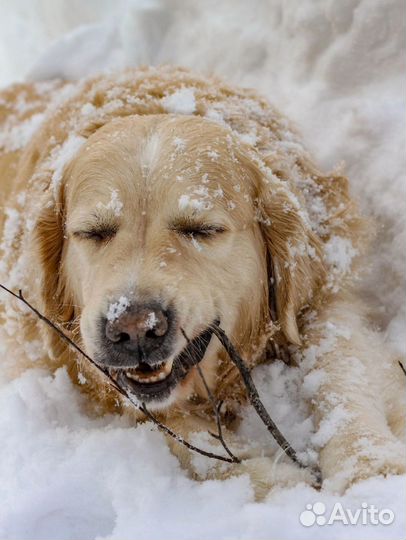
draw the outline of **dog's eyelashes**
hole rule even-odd
[[[75,231],[73,234],[74,237],[84,240],[91,240],[97,243],[105,242],[113,238],[118,230],[111,228],[106,228],[104,229],[95,229]]]
[[[202,225],[200,226],[191,226],[179,227],[175,230],[180,234],[187,237],[209,238],[222,233],[226,231],[223,227],[214,225]]]

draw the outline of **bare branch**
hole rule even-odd
[[[209,387],[201,369],[198,363],[195,366],[202,381],[206,391],[214,413],[216,421],[218,434],[215,434],[209,431],[210,435],[221,443],[224,449],[230,457],[234,463],[241,463],[240,459],[232,453],[225,441],[223,436],[220,411],[222,403],[217,404],[214,396]],[[186,340],[188,344],[192,344],[190,340],[183,329],[181,327],[181,331]]]
[[[303,465],[298,458],[296,453],[269,415],[260,399],[258,392],[254,384],[248,368],[222,329],[218,326],[213,326],[213,331],[226,350],[231,360],[237,367],[241,375],[248,394],[249,399],[254,408],[268,430],[282,449],[294,462],[303,467]]]
[[[67,342],[74,348],[84,356],[87,360],[100,369],[91,358],[54,323],[42,314],[26,300],[23,294],[21,288],[17,294],[6,287],[2,284],[0,284],[0,288],[7,292],[19,300],[23,303],[32,311],[36,314],[39,319],[43,321],[49,326],[56,332],[58,333],[61,338]]]
[[[406,376],[406,370],[404,366],[401,361],[398,361],[399,364],[405,376]]]
[[[144,403],[140,406],[140,409],[160,430],[169,435],[173,438],[178,442],[185,446],[189,449],[207,457],[230,463],[238,463],[242,462],[233,456],[233,458],[229,458],[207,451],[201,449],[193,445],[187,441],[182,437],[174,432],[168,427],[160,422],[146,407]]]

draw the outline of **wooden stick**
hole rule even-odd
[[[209,431],[209,434],[221,443],[224,449],[233,461],[235,463],[241,463],[241,459],[234,455],[227,445],[223,436],[221,421],[220,411],[222,403],[217,404],[214,396],[209,387],[201,369],[198,363],[195,366],[202,381],[206,391],[214,413],[216,421],[217,427],[217,435]],[[183,329],[182,327],[181,331],[186,340],[189,346],[191,344],[190,340]]]
[[[242,378],[248,394],[248,398],[266,427],[281,448],[296,464],[302,468],[308,467],[300,461],[295,451],[283,435],[271,418],[265,408],[260,398],[251,376],[248,368],[232,344],[223,330],[217,325],[212,325],[213,331],[227,352],[231,360],[240,372]],[[322,479],[320,470],[316,466],[312,471],[315,479],[314,483],[314,487],[319,488],[321,485]]]
[[[173,438],[178,442],[185,446],[191,450],[207,457],[215,459],[229,463],[240,463],[240,460],[236,461],[237,458],[228,458],[224,456],[207,451],[201,449],[193,445],[187,441],[182,437],[174,432],[167,426],[161,423],[146,407],[143,402],[140,409],[159,429]]]
[[[231,360],[236,366],[240,373],[247,391],[249,399],[259,416],[273,437],[285,453],[296,463],[302,467],[304,467],[299,460],[295,451],[288,442],[278,428],[269,415],[260,399],[258,392],[254,384],[248,368],[222,329],[218,326],[214,326],[213,331],[226,350]]]

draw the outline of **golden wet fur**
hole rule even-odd
[[[334,246],[345,246],[354,261],[364,241],[364,226],[348,193],[347,180],[340,174],[323,175],[316,169],[289,122],[253,91],[230,88],[222,82],[173,68],[150,69],[88,79],[74,85],[58,82],[16,85],[0,93],[0,121],[2,128],[0,163],[4,217],[2,280],[12,288],[22,287],[30,301],[82,344],[89,355],[98,355],[97,317],[108,309],[108,303],[131,291],[139,299],[155,295],[174,305],[179,317],[174,356],[186,345],[180,326],[193,338],[218,316],[224,329],[251,367],[268,359],[269,342],[291,351],[291,356],[304,364],[305,376],[324,372],[311,401],[317,428],[322,428],[341,406],[348,414],[334,432],[320,441],[320,464],[324,482],[340,491],[356,480],[374,475],[404,472],[404,449],[398,438],[404,437],[403,381],[397,365],[378,334],[368,328],[365,308],[352,290],[354,263],[343,269],[335,258]],[[10,303],[2,316],[12,349],[54,368],[66,365],[74,382],[84,376],[89,405],[97,403],[103,410],[121,410],[122,402],[93,368],[67,348],[63,342],[16,303]],[[194,431],[212,429],[206,392],[194,368],[157,413],[174,429],[187,437]],[[214,338],[201,364],[206,380],[219,399],[225,400],[231,435],[239,404],[245,400],[239,377]],[[272,468],[273,457],[256,457],[243,447],[244,464],[211,470],[209,475],[222,477],[249,471],[259,497],[275,484],[290,483],[307,476],[286,461]],[[96,220],[119,232],[101,245],[79,234]],[[201,239],[181,234],[182,223],[221,226],[221,232]],[[192,109],[179,114],[169,96],[185,97],[185,88],[193,89]],[[169,440],[180,461],[196,475],[189,452]],[[277,307],[277,322],[270,319],[271,295]],[[38,131],[32,128],[39,117],[46,110],[46,116]]]

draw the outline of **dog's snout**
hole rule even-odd
[[[126,365],[134,365],[144,362],[154,363],[161,360],[167,354],[171,341],[171,329],[175,318],[171,309],[164,309],[160,304],[148,304],[146,305],[133,305],[114,320],[106,320],[104,331],[106,340],[112,350],[120,355],[120,364],[123,360]]]

